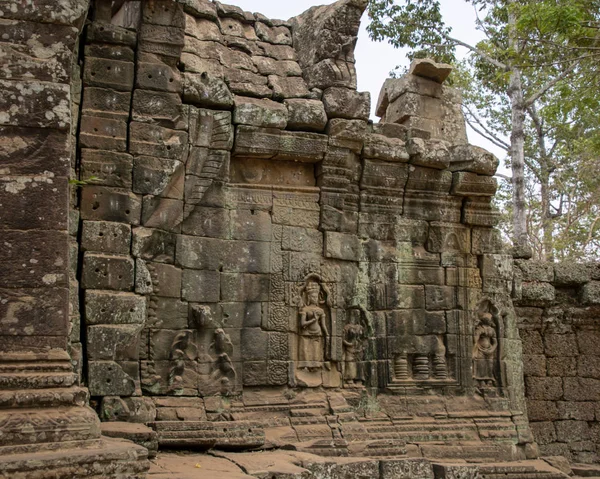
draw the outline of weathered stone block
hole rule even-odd
[[[264,241],[272,241],[272,229],[271,216],[269,212],[243,209],[231,210],[231,230],[233,239],[241,240]]]
[[[264,274],[229,273],[227,274],[223,273],[221,276],[221,300],[234,302],[239,301],[268,301],[269,297],[269,276]]]
[[[226,83],[220,78],[212,72],[207,71],[195,72],[190,73],[186,72],[183,76],[183,99],[188,103],[201,106],[220,108],[231,108],[234,103],[232,94]]]
[[[586,283],[591,279],[593,265],[588,263],[582,263],[566,262],[566,261],[554,265],[554,285],[574,285]]]
[[[302,71],[297,62],[286,60],[276,60],[272,58],[261,56],[253,56],[252,60],[257,69],[260,74],[265,76],[272,75],[276,75],[281,77],[294,76],[302,76]]]
[[[131,102],[131,91],[121,92],[111,89],[88,87],[83,90],[82,114],[95,117],[104,117],[118,120],[127,121],[129,117],[129,113]]]
[[[287,127],[292,130],[315,131],[319,132],[324,130],[327,123],[327,116],[322,102],[317,100],[301,99],[286,99],[284,103],[287,108],[289,116]]]
[[[131,293],[103,291],[87,289],[85,293],[85,320],[87,325],[104,324],[143,324],[146,319],[146,298]]]
[[[327,125],[326,132],[329,137],[329,144],[334,147],[347,148],[357,153],[362,151],[364,141],[367,134],[367,122],[362,120],[351,120],[334,118],[329,121]]]
[[[244,386],[255,386],[268,385],[267,365],[267,361],[245,361],[243,364],[243,369],[242,380]]]
[[[555,421],[555,426],[557,434],[557,441],[570,443],[576,441],[582,441],[590,439],[590,430],[587,422],[583,421]]]
[[[48,176],[40,174],[39,176],[0,176],[0,228],[24,230],[35,229],[48,229],[53,230],[66,229],[68,220],[67,213],[69,187],[66,178],[57,178],[52,175]],[[53,204],[55,208],[48,208],[48,204]]]
[[[530,421],[536,422],[541,421],[554,421],[560,418],[557,406],[557,402],[553,401],[537,400],[528,399],[527,402],[527,409]]]
[[[6,175],[38,175],[43,171],[51,172],[56,176],[68,177],[70,173],[71,160],[70,155],[70,136],[69,131],[43,128],[28,128],[9,126],[0,126],[0,134],[4,139],[2,150],[0,157],[2,168]]]
[[[453,174],[453,180],[451,192],[453,195],[462,196],[494,196],[497,189],[497,181],[492,177],[465,172],[457,172]]]
[[[141,223],[148,228],[155,228],[167,230],[172,230],[178,233],[183,217],[183,201],[169,198],[156,197],[148,195],[143,198],[143,205]]]
[[[456,224],[436,222],[431,222],[429,229],[429,233],[426,245],[427,251],[435,253],[449,252],[470,253],[471,249],[471,235],[470,229]]]
[[[550,334],[546,333],[543,338],[544,339],[545,351],[546,356],[553,357],[560,357],[577,356],[579,353],[575,334]]]
[[[149,55],[145,55],[145,59],[150,56],[164,62],[169,65],[175,66],[180,56],[184,43],[184,31],[182,27],[165,26],[161,25],[142,24],[139,29],[138,50]]]
[[[141,215],[141,202],[139,197],[124,190],[113,188],[94,186],[84,186],[82,189],[81,204],[81,218],[84,220],[98,220],[128,223],[134,225],[139,224]]]
[[[583,304],[588,305],[596,305],[600,304],[600,281],[591,281],[583,286],[581,294],[581,300]]]
[[[472,245],[472,254],[479,255],[489,253],[502,253],[504,247],[500,233],[498,230],[490,228],[480,228],[476,227],[472,229],[471,237]]]
[[[84,57],[91,57],[111,59],[129,62],[133,62],[135,58],[133,49],[127,46],[104,44],[94,44],[90,45],[86,45],[84,49]]]
[[[306,228],[294,227],[289,226],[287,227],[283,227],[282,249],[285,250],[310,253],[323,251],[323,233],[319,231]]]
[[[176,239],[174,234],[162,230],[139,227],[133,230],[133,238],[131,250],[134,257],[160,262],[170,263],[174,262]]]
[[[458,145],[454,146],[450,149],[451,153],[450,171],[465,171],[483,175],[492,176],[495,174],[499,161],[495,156],[482,148],[472,145]]]
[[[493,206],[489,197],[467,197],[464,202],[461,222],[465,224],[476,226],[495,226],[499,223],[501,215],[499,211]]]
[[[456,308],[456,288],[449,286],[441,286],[425,285],[425,301],[426,309],[430,311],[441,310],[450,310]]]
[[[131,153],[140,155],[157,156],[170,159],[185,160],[187,156],[188,138],[187,133],[158,126],[137,122],[130,122],[130,144],[129,149]]]
[[[127,123],[124,121],[106,118],[88,116],[84,115],[81,119],[80,132],[79,138],[82,147],[105,150],[124,151],[127,149]]]
[[[86,251],[119,254],[128,254],[130,250],[131,238],[131,226],[126,224],[120,223],[101,221],[83,221],[81,241],[81,250]]]
[[[164,329],[184,329],[188,327],[188,304],[175,298],[166,298],[153,296],[149,299],[148,308],[148,313],[147,326],[150,327]]]
[[[273,91],[273,98],[277,100],[281,100],[293,98],[306,98],[310,97],[310,93],[304,80],[302,77],[282,77],[275,75],[269,75],[268,80],[268,85]]]
[[[125,361],[137,361],[139,354],[139,339],[142,325],[132,324],[119,324],[117,325],[101,325],[89,326],[87,329],[87,357],[89,361],[102,360]]]
[[[28,231],[2,230],[2,242],[3,246],[0,250],[0,264],[2,264],[2,273],[0,277],[0,287],[9,288],[31,288],[59,286],[68,287],[67,267],[69,259],[69,237],[66,231],[42,231],[32,230]]]
[[[547,367],[547,372],[548,376],[564,377],[573,376],[577,376],[577,358],[573,356],[571,357],[546,357]]]
[[[555,300],[555,289],[550,283],[538,282],[523,282],[522,287],[522,299],[525,304],[538,305],[549,304]]]
[[[450,153],[448,149],[448,142],[441,140],[425,140],[421,138],[413,137],[407,139],[406,149],[410,157],[410,163],[415,165],[438,169],[447,169],[450,163]]]
[[[22,126],[47,128],[68,129],[71,125],[70,94],[68,85],[35,81],[30,80],[24,81],[0,80],[0,84],[3,94],[0,98],[0,110],[4,113],[0,119],[0,125]],[[18,97],[19,108],[15,108],[15,101]]]
[[[520,260],[515,260],[515,265],[522,271],[522,280],[528,282],[533,281],[548,282],[550,283],[554,281],[554,269],[553,265],[542,261],[528,260]]]
[[[167,127],[175,129],[186,130],[188,125],[188,107],[182,104],[181,98],[179,94],[175,93],[136,89],[133,96],[132,107],[132,119],[135,121],[158,124]]]
[[[183,7],[177,3],[173,4],[169,2],[158,2],[154,1],[143,5],[142,10],[142,22],[158,25],[171,26],[183,28],[185,24],[185,15],[183,11]]]
[[[439,84],[442,84],[449,76],[453,69],[451,65],[443,63],[439,63],[427,58],[413,60],[410,66],[409,75],[412,75],[434,81]]]
[[[181,296],[182,282],[182,273],[181,269],[171,265],[160,263],[153,263],[147,262],[146,266],[150,274],[152,285],[152,294],[157,296],[166,297],[173,297],[177,298]]]
[[[82,181],[88,181],[97,185],[131,188],[132,184],[132,179],[133,157],[129,154],[110,151],[98,150],[83,148],[81,151],[81,169],[80,176]]]
[[[133,170],[133,192],[141,194],[147,194],[177,199],[183,199],[184,189],[185,168],[184,163],[177,160],[141,156],[135,158]]]
[[[282,26],[270,26],[261,22],[256,22],[255,26],[256,34],[261,41],[279,45],[292,45],[292,36],[289,28]]]
[[[557,419],[584,421],[595,421],[595,413],[596,403],[592,402],[580,402],[560,401],[555,403],[557,408]]]
[[[389,138],[383,135],[375,134],[368,134],[365,139],[364,146],[363,155],[365,158],[369,158],[392,162],[407,162],[409,159],[409,155],[406,150],[405,143],[403,140],[395,138]]]
[[[544,355],[523,355],[523,368],[525,376],[546,376],[546,359]]]
[[[553,377],[526,377],[525,380],[527,397],[531,399],[548,400],[559,400],[563,399],[563,383],[561,378]]]
[[[368,120],[370,113],[370,93],[366,92],[361,93],[351,89],[336,87],[332,87],[325,90],[323,96],[323,102],[328,118],[338,118],[353,119]]]
[[[109,396],[113,395],[124,396],[130,396],[135,394],[139,389],[139,366],[137,361],[126,362],[104,361],[90,361],[88,364],[88,387],[92,396]]]
[[[183,89],[181,75],[177,69],[163,63],[155,63],[137,62],[136,88],[161,91],[181,93]]]
[[[184,300],[196,302],[218,302],[220,298],[220,275],[218,271],[204,271],[190,270],[186,269],[183,273],[182,288],[181,293]]]
[[[362,245],[358,237],[355,235],[333,232],[325,232],[325,246],[324,253],[325,257],[349,261],[358,261],[362,255]]]
[[[267,357],[268,343],[270,334],[260,328],[243,328],[241,335],[241,349],[243,362],[255,360],[263,360]]]
[[[322,160],[327,149],[327,136],[314,133],[289,132],[276,129],[265,129],[242,125],[237,127],[234,154],[238,156],[243,156],[300,161],[314,163]]]
[[[194,146],[208,148],[224,150],[230,150],[233,144],[233,129],[231,123],[232,116],[231,112],[210,110],[197,108],[190,108],[190,141]]]
[[[88,252],[84,254],[81,287],[85,289],[103,289],[129,291],[133,289],[134,281],[134,264],[133,259],[123,256],[114,256],[98,254],[93,254]]]
[[[288,117],[288,111],[284,105],[267,99],[257,99],[253,98],[236,96],[234,100],[233,123],[268,128],[286,128]]]
[[[120,26],[105,22],[95,21],[87,27],[87,35],[86,39],[87,43],[93,43],[119,45],[123,45],[131,47],[135,47],[136,43],[136,32]]]
[[[409,459],[386,459],[380,461],[380,472],[382,478],[407,479],[433,479],[434,477],[432,465],[429,460],[420,458],[411,458]]]
[[[557,438],[556,435],[556,431],[553,422],[537,422],[530,425],[531,428],[536,441],[538,444],[543,445],[549,444],[555,442]]]
[[[85,61],[83,76],[83,81],[85,86],[108,88],[120,91],[130,91],[133,89],[134,77],[134,64],[131,62],[102,58],[87,57]]]
[[[563,379],[564,383],[564,400],[569,401],[600,401],[600,380],[592,378],[570,377],[566,377]]]
[[[9,288],[0,288],[0,333],[3,337],[15,335],[26,336],[61,336],[65,337],[68,333],[69,323],[69,310],[68,305],[69,292],[68,288],[54,287],[30,288],[14,288],[15,283],[11,283]]]

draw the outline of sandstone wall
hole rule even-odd
[[[516,307],[522,341],[527,404],[531,427],[543,455],[562,455],[577,462],[597,462],[600,435],[600,264],[546,264],[529,261],[516,261],[516,270],[522,280]]]

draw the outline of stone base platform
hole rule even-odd
[[[44,451],[0,456],[0,479],[144,479],[150,465],[147,459],[147,450],[128,441],[103,437],[98,440],[85,442],[85,446]]]
[[[184,397],[156,398],[157,421],[147,424],[157,432],[159,447],[188,449],[255,450],[289,449],[329,457],[397,457],[406,455],[427,457],[438,460],[462,460],[484,462],[515,461],[537,457],[537,450],[532,451],[532,437],[523,433],[521,412],[509,410],[503,402],[492,403],[479,399],[400,396],[382,394],[373,399],[359,392],[319,391],[300,392],[294,396],[274,391],[244,392],[241,396],[224,401],[218,398],[193,399]],[[418,404],[422,415],[410,414]]]
[[[148,479],[195,479],[199,477],[219,477],[219,479],[244,479],[259,478],[280,479],[344,479],[352,477],[358,479],[547,479],[567,479],[567,475],[542,460],[501,463],[471,464],[464,461],[450,462],[437,462],[423,458],[394,458],[382,459],[349,457],[345,458],[327,458],[302,452],[280,450],[248,453],[227,453],[217,452],[205,454],[159,452],[157,458],[153,460]]]

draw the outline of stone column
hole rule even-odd
[[[88,391],[79,386],[67,350],[70,325],[69,273],[70,269],[68,224],[69,206],[69,180],[73,148],[71,130],[76,121],[72,112],[71,84],[79,80],[72,77],[74,53],[88,9],[88,2],[83,0],[35,0],[28,2],[10,0],[3,4],[0,12],[3,66],[0,72],[0,206],[0,388],[0,478],[41,478],[118,477],[143,478],[148,467],[145,450],[128,442],[106,440],[100,436],[99,422],[95,412],[87,405]]]

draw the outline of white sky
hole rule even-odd
[[[368,17],[365,11],[362,22],[356,50],[356,64],[359,91],[367,91],[371,92],[372,112],[372,118],[377,121],[374,115],[374,110],[382,84],[396,65],[409,66],[404,51],[396,49],[384,42],[372,42],[365,28],[368,23]],[[288,19],[301,13],[313,6],[335,3],[331,0],[228,0],[227,3],[239,6],[245,10],[253,12],[259,12],[270,18]],[[482,38],[482,34],[475,29],[475,13],[473,7],[463,0],[441,0],[442,13],[447,24],[452,27],[454,36],[468,43],[474,44]],[[502,160],[505,153],[472,131],[468,131],[469,141],[492,152]],[[458,50],[459,56],[465,52]]]

